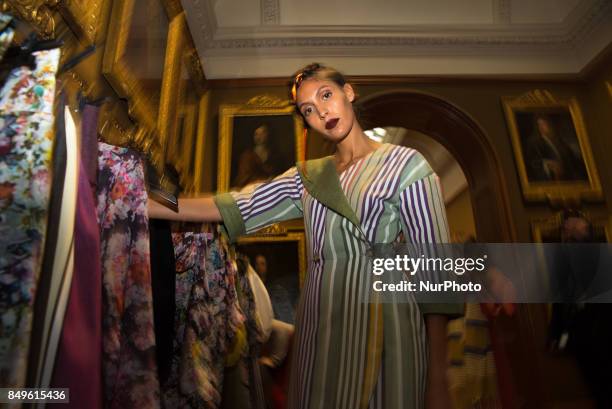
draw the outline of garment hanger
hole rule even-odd
[[[150,197],[155,200],[176,212],[178,212],[178,196],[182,188],[179,181],[179,175],[175,168],[169,164],[165,165],[163,174],[160,175],[150,161],[151,160],[145,159],[146,179],[146,183],[148,187],[148,192]]]

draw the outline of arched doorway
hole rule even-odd
[[[402,127],[393,127],[387,126],[383,128],[376,128],[363,131],[372,139],[379,142],[384,142],[416,149],[420,153],[426,158],[433,171],[438,175],[442,192],[442,197],[446,211],[447,219],[450,235],[450,242],[455,243],[462,243],[476,238],[476,232],[474,220],[474,212],[469,193],[467,180],[459,164],[448,150],[441,144],[431,137],[420,132]]]
[[[360,119],[364,129],[389,126],[411,129],[432,137],[446,148],[459,163],[467,179],[473,208],[478,240],[484,242],[504,242],[515,241],[515,233],[507,198],[506,186],[494,152],[484,132],[470,116],[452,104],[439,97],[412,90],[394,90],[396,91],[377,93],[363,98],[358,102],[359,109],[367,114]]]

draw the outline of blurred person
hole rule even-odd
[[[298,298],[297,289],[298,286],[297,273],[296,271],[293,278],[291,272],[288,273],[276,272],[269,277],[268,270],[268,263],[266,257],[261,254],[257,254],[254,259],[254,268],[257,273],[265,284],[271,299],[275,317],[279,320],[290,324],[294,324],[295,314],[295,303],[293,300]]]
[[[598,290],[594,285],[599,261],[599,247],[587,243],[595,243],[594,230],[591,222],[581,212],[574,210],[564,210],[561,217],[560,237],[565,246],[555,256],[553,267],[556,296],[561,302],[553,303],[549,331],[549,347],[552,352],[569,354],[575,357],[587,383],[599,408],[612,408],[612,400],[608,387],[610,377],[607,373],[612,367],[612,353],[610,349],[612,342],[612,304],[582,302]]]

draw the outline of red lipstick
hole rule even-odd
[[[339,118],[335,118],[328,121],[326,121],[325,128],[328,130],[333,129],[337,124],[339,120]]]

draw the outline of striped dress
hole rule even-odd
[[[396,242],[402,231],[407,242],[449,242],[449,237],[445,211],[437,177],[423,156],[413,149],[388,144],[384,144],[337,175],[332,156],[302,163],[267,183],[249,186],[239,192],[226,193],[215,198],[231,240],[282,220],[304,217],[307,242],[308,270],[298,307],[289,399],[291,409],[420,408],[424,406],[427,353],[423,314],[431,313],[461,315],[462,305],[415,303],[410,293],[403,293],[398,303],[379,303],[371,299],[372,274],[368,271],[368,258],[372,244]]]

